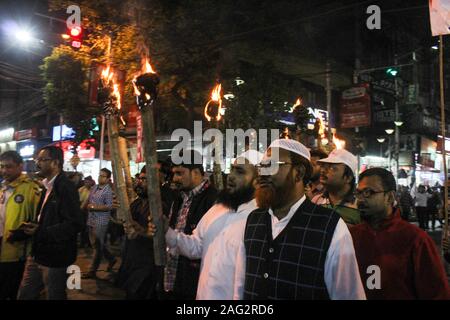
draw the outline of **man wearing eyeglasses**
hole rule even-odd
[[[272,142],[259,169],[259,177],[256,190],[256,201],[259,208],[251,213],[248,217],[243,240],[240,246],[236,265],[235,288],[241,288],[235,291],[234,299],[276,299],[289,300],[366,299],[360,276],[350,233],[345,223],[335,211],[313,204],[305,195],[305,187],[309,180],[312,170],[309,150],[298,141],[287,139],[280,139]],[[243,288],[238,284],[244,282]]]
[[[439,299],[450,299],[450,293],[447,278],[439,254],[433,241],[423,230],[403,220],[400,215],[400,210],[394,206],[396,183],[392,173],[382,168],[372,168],[363,172],[359,177],[359,181],[355,194],[363,223],[350,227],[353,239],[361,276],[368,299],[382,300]]]
[[[41,149],[37,155],[36,162],[41,176],[45,177],[43,184],[46,190],[42,195],[40,202],[37,208],[37,221],[23,224],[25,234],[34,236],[31,255],[27,260],[21,285],[17,299],[30,300],[38,299],[42,290],[46,289],[48,300],[66,300],[67,267],[73,264],[77,257],[77,234],[84,228],[84,221],[80,206],[79,194],[74,184],[68,179],[63,171],[63,153],[60,148],[53,146],[48,146]]]

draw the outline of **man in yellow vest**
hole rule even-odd
[[[23,167],[23,159],[16,151],[7,151],[0,155],[0,173],[4,180],[1,185],[0,192],[0,300],[10,299],[15,301],[24,269],[26,258],[31,249],[31,238],[24,233],[21,226],[25,222],[31,222],[35,220],[36,210],[40,199],[41,191],[38,184],[22,173]]]

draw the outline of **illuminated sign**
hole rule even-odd
[[[61,126],[54,126],[53,129],[53,141],[67,140],[71,139],[75,137],[75,133],[73,129],[64,125],[62,127],[62,135],[61,133]]]
[[[33,145],[27,145],[19,149],[19,154],[23,157],[30,157],[34,155],[35,150],[35,146]]]

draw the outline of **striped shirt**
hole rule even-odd
[[[88,203],[96,205],[105,205],[112,208],[113,200],[113,193],[110,185],[106,185],[101,187],[97,185],[92,188],[90,193]],[[108,224],[110,219],[110,211],[89,211],[89,215],[87,225],[93,227],[99,226],[103,226]]]

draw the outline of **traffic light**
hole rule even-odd
[[[70,38],[70,42],[71,46],[75,49],[79,49],[81,47],[82,41],[82,34],[83,32],[81,27],[72,27],[72,28],[67,31],[69,31],[68,34]]]
[[[395,77],[398,73],[398,69],[397,69],[393,67],[388,67],[390,68],[386,69],[386,74],[392,77]]]

